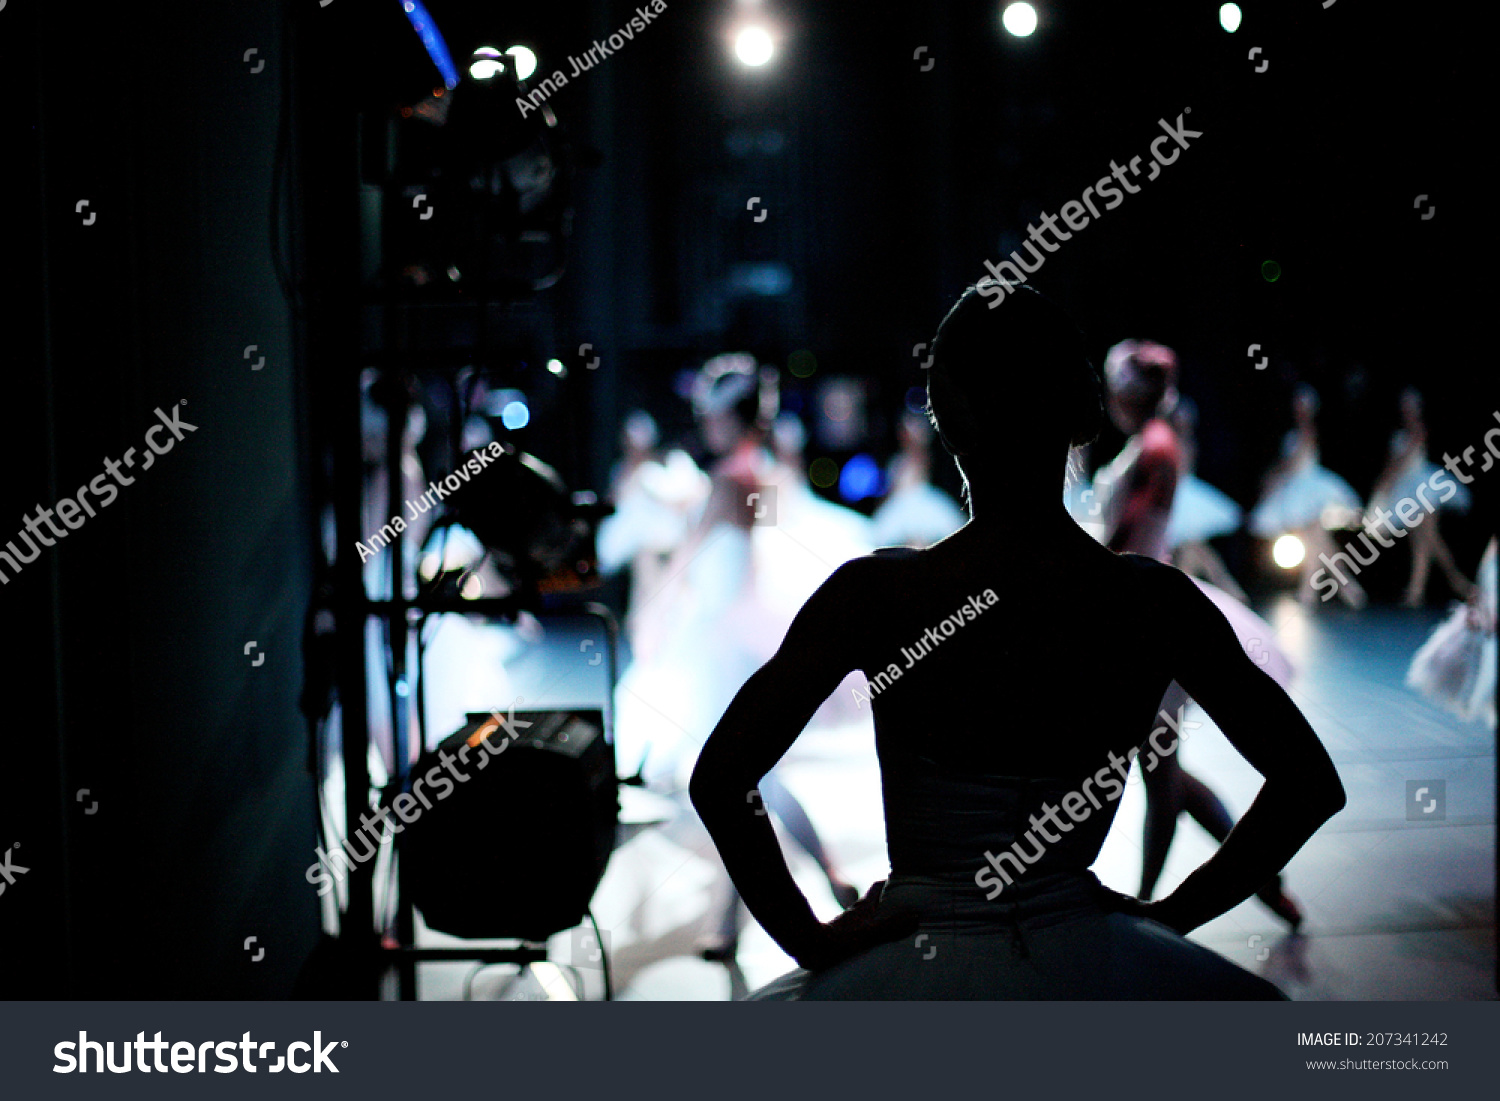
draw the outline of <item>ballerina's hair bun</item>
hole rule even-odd
[[[1080,332],[1060,307],[1026,284],[1009,284],[999,309],[991,309],[982,292],[990,279],[967,289],[940,324],[933,346],[934,361],[928,376],[929,414],[947,450],[960,455],[1000,450],[1048,448],[1064,440],[1074,447],[1094,441],[1103,423],[1102,384],[1098,373],[1087,357]]]
[[[732,412],[745,426],[768,430],[779,409],[778,377],[775,367],[760,367],[755,356],[742,352],[721,354],[707,360],[694,380],[690,401],[696,414]]]
[[[1143,420],[1162,412],[1170,412],[1170,406],[1175,403],[1175,388],[1178,372],[1176,352],[1166,346],[1153,341],[1127,339],[1111,347],[1106,354],[1104,373],[1110,391],[1116,401],[1134,416]]]

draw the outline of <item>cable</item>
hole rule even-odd
[[[604,996],[606,1001],[614,1000],[613,986],[608,951],[597,920],[590,907],[586,913],[593,926],[597,942],[599,946],[604,983]]]

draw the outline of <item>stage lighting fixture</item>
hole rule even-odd
[[[536,72],[538,65],[538,59],[534,52],[525,46],[514,45],[506,49],[505,54],[510,57],[517,81],[524,81],[530,77]]]
[[[1272,553],[1273,559],[1278,566],[1288,570],[1297,568],[1303,562],[1306,552],[1304,544],[1297,536],[1288,534],[1278,538],[1273,545]]]
[[[1238,29],[1242,21],[1242,12],[1238,5],[1233,3],[1226,3],[1219,8],[1219,19],[1222,27],[1226,32],[1233,33]]]
[[[400,844],[411,898],[430,928],[458,937],[542,940],[582,922],[614,846],[619,807],[613,748],[605,738],[601,711],[595,710],[471,713],[465,726],[423,755],[411,772],[413,793],[397,807],[411,816]]]
[[[760,67],[769,62],[774,54],[774,43],[770,34],[763,26],[753,24],[741,28],[736,35],[734,45],[735,55],[742,64],[751,67]]]
[[[446,519],[468,529],[488,551],[503,580],[528,606],[544,595],[581,592],[598,584],[595,533],[598,521],[611,510],[591,493],[569,493],[556,471],[534,457],[502,443],[500,452],[466,482],[455,476],[447,480],[459,486],[448,495]]]
[[[1002,24],[1009,33],[1016,37],[1027,37],[1035,31],[1038,21],[1036,10],[1031,4],[1023,2],[1009,3],[1002,12]]]
[[[469,67],[469,75],[476,80],[489,80],[505,72],[504,54],[492,47],[480,47],[473,52]]]

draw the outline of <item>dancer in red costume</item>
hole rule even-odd
[[[1118,553],[1134,553],[1169,561],[1167,530],[1181,464],[1180,443],[1169,418],[1177,401],[1175,352],[1157,343],[1127,340],[1110,349],[1105,362],[1108,413],[1115,426],[1130,436],[1118,457],[1095,479],[1101,493],[1107,492],[1105,544]],[[1222,844],[1235,823],[1226,808],[1207,786],[1183,769],[1175,753],[1154,760],[1148,753],[1141,763],[1147,802],[1140,898],[1150,900],[1163,867],[1180,815],[1185,811]],[[1221,590],[1196,578],[1192,579],[1223,612],[1253,660],[1284,685],[1290,679],[1291,665],[1274,645],[1270,626]],[[1283,890],[1279,875],[1256,895],[1294,929],[1300,927],[1302,912]],[[1174,680],[1163,699],[1159,714],[1181,718],[1189,697]]]

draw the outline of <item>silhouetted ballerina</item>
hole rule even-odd
[[[1170,518],[1175,514],[1179,475],[1184,465],[1181,442],[1168,416],[1178,412],[1177,359],[1173,350],[1155,342],[1126,340],[1109,349],[1104,367],[1109,418],[1128,438],[1120,454],[1094,481],[1106,502],[1104,543],[1115,552],[1139,554],[1167,563],[1170,556]],[[1234,827],[1233,817],[1209,787],[1183,768],[1178,753],[1146,753],[1140,765],[1146,800],[1141,881],[1138,896],[1149,901],[1164,867],[1181,815],[1185,812],[1221,844]],[[1275,644],[1273,629],[1229,594],[1196,577],[1193,581],[1223,612],[1249,655],[1283,686],[1291,680],[1291,665]],[[1265,882],[1256,895],[1295,930],[1303,916],[1283,889],[1279,875]],[[1158,714],[1180,724],[1190,697],[1175,679],[1163,698]]]
[[[1392,436],[1387,465],[1375,485],[1370,501],[1372,516],[1366,527],[1373,529],[1376,523],[1384,523],[1394,531],[1410,535],[1411,571],[1403,602],[1410,607],[1422,606],[1431,565],[1436,561],[1456,595],[1467,600],[1474,585],[1460,572],[1438,526],[1439,512],[1445,510],[1462,513],[1469,507],[1470,493],[1463,485],[1442,475],[1454,491],[1445,499],[1428,482],[1441,471],[1427,456],[1427,435],[1420,392],[1409,387],[1402,392],[1399,403],[1402,426]],[[1404,510],[1415,519],[1408,527],[1394,509],[1403,499],[1414,502]],[[1376,510],[1390,514],[1380,517]]]
[[[758,996],[820,998],[1277,998],[1275,987],[1183,936],[1236,905],[1272,877],[1344,802],[1340,780],[1316,736],[1283,689],[1249,658],[1217,607],[1181,572],[1146,557],[1106,551],[1073,521],[1058,498],[1070,444],[1091,440],[1102,421],[1099,382],[1066,318],[1031,289],[1017,286],[993,312],[975,287],[966,292],[939,328],[927,387],[937,430],[965,478],[972,518],[960,531],[927,549],[887,549],[847,563],[806,603],[774,656],[739,690],[699,757],[689,790],[748,906],[772,938],[802,966]],[[819,703],[855,668],[870,678],[891,873],[852,909],[822,924],[788,871],[771,826],[743,796],[783,756]],[[1139,749],[1164,693],[1175,678],[1187,688],[1266,781],[1251,807],[1219,850],[1165,899],[1147,904],[1105,889],[1091,871],[1117,806],[1120,772]],[[1090,691],[1071,693],[1064,707],[1044,686],[1072,679],[1080,665],[1089,671]],[[1025,392],[1028,415],[999,422]]]

